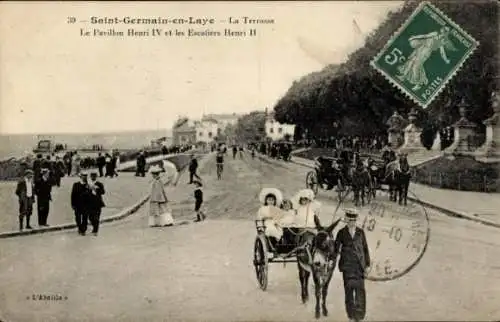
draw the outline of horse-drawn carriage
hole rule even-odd
[[[306,173],[306,187],[317,193],[320,187],[326,190],[332,190],[335,186],[340,201],[351,192],[354,192],[354,202],[358,203],[360,196],[363,202],[365,197],[368,203],[376,197],[376,191],[382,189],[382,185],[386,185],[391,195],[391,200],[396,201],[396,191],[405,201],[409,182],[410,174],[409,166],[405,155],[401,155],[399,159],[393,151],[383,155],[383,159],[367,157],[363,161],[359,155],[350,151],[342,151],[341,153],[337,153],[338,157],[334,157],[322,156],[315,158],[315,169]],[[362,161],[363,167],[358,167],[358,161]]]
[[[315,169],[307,173],[306,178],[306,187],[312,190],[317,194],[319,187],[326,190],[330,190],[336,187],[340,197],[346,192],[346,188],[350,186],[349,169],[349,165],[353,163],[357,155],[351,150],[345,149],[341,151],[334,150],[332,156],[322,156],[315,158]]]

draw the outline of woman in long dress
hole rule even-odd
[[[160,178],[160,174],[163,170],[158,166],[153,166],[149,169],[153,177],[153,180],[151,188],[150,203],[149,222],[149,226],[152,227],[173,226],[173,220],[170,209],[167,205],[168,201],[164,188],[164,184]]]
[[[399,73],[398,78],[402,81],[407,81],[411,84],[414,85],[413,90],[418,90],[429,82],[425,70],[424,65],[434,51],[439,50],[442,58],[448,65],[450,62],[446,55],[445,48],[451,50],[456,50],[448,37],[450,31],[448,27],[443,27],[439,32],[435,31],[424,35],[418,35],[410,37],[409,40],[411,47],[416,49],[409,56],[407,61],[398,68]]]
[[[277,242],[281,239],[283,233],[282,229],[279,225],[280,220],[283,215],[282,211],[279,207],[281,204],[283,199],[282,194],[278,189],[272,188],[263,188],[259,196],[259,199],[262,205],[257,213],[256,220],[264,220],[264,224],[266,228],[265,233],[267,237],[275,238]]]

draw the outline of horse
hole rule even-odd
[[[386,169],[386,179],[389,186],[390,200],[395,202],[399,202],[400,206],[404,201],[404,205],[408,204],[407,203],[407,198],[409,185],[411,176],[409,163],[408,163],[406,154],[401,154],[399,158],[387,164]]]
[[[411,176],[410,166],[406,154],[400,156],[398,163],[399,166],[396,169],[394,174],[395,178],[396,187],[396,191],[398,195],[399,205],[404,204],[406,207],[407,203],[408,189],[409,187]]]
[[[366,191],[371,194],[372,180],[369,172],[362,164],[358,164],[355,168],[351,168],[350,173],[352,184],[352,188],[354,195],[354,202],[355,206],[359,206],[360,200],[361,198],[361,203],[364,207],[365,203],[365,195]],[[371,195],[368,195],[368,203],[371,199]]]
[[[315,215],[314,220],[317,230],[316,234],[311,231],[307,230],[297,235],[296,239],[298,268],[301,290],[301,298],[304,305],[308,300],[309,296],[308,291],[308,285],[309,277],[311,273],[315,287],[316,304],[315,307],[315,316],[318,320],[320,316],[320,303],[323,316],[328,316],[328,311],[326,305],[326,300],[328,292],[328,287],[334,272],[337,255],[334,251],[334,239],[332,232],[340,221],[340,219],[325,228],[321,224],[318,217]]]

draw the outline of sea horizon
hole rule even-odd
[[[104,150],[117,149],[130,149],[146,147],[151,145],[151,141],[163,137],[171,138],[172,134],[171,129],[159,129],[155,130],[135,130],[115,131],[92,133],[46,133],[42,134],[38,133],[28,133],[30,134],[14,133],[10,134],[4,133],[0,134],[0,160],[15,157],[21,157],[29,153],[36,147],[38,141],[44,139],[50,139],[57,143],[66,144],[69,149],[75,149],[89,147],[95,144],[102,145]]]

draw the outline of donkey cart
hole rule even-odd
[[[267,289],[268,281],[268,265],[271,263],[296,263],[297,261],[295,252],[296,248],[296,244],[293,242],[293,237],[289,237],[292,233],[289,229],[285,228],[283,231],[285,238],[278,242],[271,241],[269,237],[265,235],[265,228],[264,220],[255,220],[257,234],[254,245],[254,264],[257,280],[261,289],[264,291]],[[287,239],[291,242],[286,242]]]

